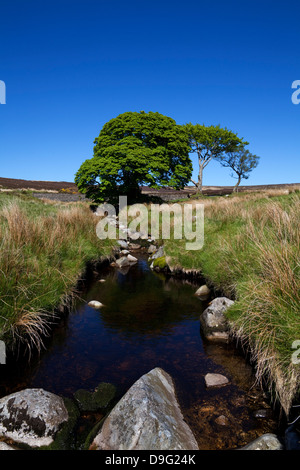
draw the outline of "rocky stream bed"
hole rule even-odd
[[[265,392],[256,386],[252,368],[231,343],[230,332],[224,313],[233,301],[221,296],[215,297],[206,286],[187,279],[178,281],[168,270],[163,247],[158,247],[152,239],[141,244],[134,241],[129,242],[120,240],[114,260],[98,270],[94,268],[93,288],[87,289],[81,300],[82,310],[78,309],[73,321],[82,321],[87,314],[87,322],[104,322],[105,333],[98,331],[98,341],[113,359],[108,368],[104,363],[98,375],[83,363],[84,374],[78,376],[79,367],[73,370],[78,379],[71,387],[64,389],[64,381],[71,372],[71,362],[66,363],[60,373],[59,358],[63,361],[61,331],[60,326],[58,349],[52,346],[30,378],[13,385],[11,393],[2,393],[0,400],[0,450],[50,449],[75,450],[236,450],[278,450],[299,448],[299,434],[295,427],[282,428]],[[122,305],[127,302],[127,310],[133,306],[128,299],[128,291],[141,305],[129,319],[129,325],[124,326],[124,312],[115,302],[112,308],[108,305],[112,298],[122,298]],[[103,351],[96,349],[90,330],[87,331],[96,364]],[[162,289],[162,303],[157,306],[156,293],[145,296],[153,287]],[[56,371],[47,377],[49,355],[53,354]],[[185,288],[189,290],[184,294],[194,298],[190,301],[184,296],[177,313],[175,305]],[[167,302],[173,302],[170,309],[176,316],[168,318]],[[138,290],[137,278],[144,290],[142,296]],[[176,349],[172,349],[171,338],[175,336]],[[162,324],[157,321],[164,311],[165,317]],[[78,360],[73,350],[72,363]],[[145,271],[151,283],[146,285]],[[187,312],[182,312],[182,305],[186,305]],[[146,321],[141,315],[147,311]],[[132,348],[138,341],[139,349]],[[116,341],[112,350],[108,346]],[[86,386],[77,388],[79,382]],[[61,382],[57,379],[61,372]],[[117,346],[120,355],[116,356]],[[195,314],[197,306],[200,312]],[[126,285],[131,276],[131,283]]]

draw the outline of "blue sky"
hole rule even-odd
[[[105,122],[126,111],[157,111],[173,118],[180,125],[188,122],[227,127],[249,142],[249,150],[261,157],[259,165],[244,184],[300,183],[300,165],[299,150],[300,106],[292,103],[292,82],[300,79],[300,30],[299,26],[300,4],[298,0],[205,1],[108,1],[97,0],[2,0],[0,4],[0,79],[6,83],[6,105],[0,105],[0,177],[61,181],[73,181],[74,175],[82,162],[93,155],[93,143]],[[204,172],[204,185],[231,185],[235,183],[228,170],[211,161]],[[194,178],[198,169],[194,157]]]

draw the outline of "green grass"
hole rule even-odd
[[[203,203],[205,207],[204,247],[200,250],[185,250],[186,240],[159,240],[165,247],[166,261],[172,269],[177,267],[201,271],[206,280],[235,300],[235,304],[227,312],[233,334],[245,345],[250,348],[256,367],[258,380],[266,378],[287,415],[294,400],[299,393],[300,375],[300,365],[292,362],[292,343],[300,338],[300,232],[299,228],[300,212],[300,191],[275,191],[269,190],[261,193],[243,193],[226,197],[202,198],[193,203]],[[115,242],[111,240],[99,240],[96,235],[97,218],[93,215],[86,203],[63,203],[43,202],[25,193],[12,195],[0,194],[0,338],[14,344],[19,340],[27,341],[29,345],[40,346],[43,335],[46,331],[55,307],[66,300],[88,262],[110,254]]]
[[[72,290],[85,268],[88,261],[98,260],[101,256],[110,255],[114,241],[106,240],[99,240],[96,235],[96,227],[97,219],[86,204],[82,203],[63,204],[59,203],[46,203],[27,194],[13,195],[0,194],[0,338],[5,340],[7,344],[13,345],[19,340],[27,342],[30,348],[34,345],[39,348],[53,316],[54,309],[60,304],[68,301],[71,297]]]

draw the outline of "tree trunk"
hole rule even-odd
[[[197,186],[197,192],[202,194],[203,190],[203,163],[200,163],[199,161],[199,170]]]

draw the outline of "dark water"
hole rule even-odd
[[[44,353],[29,365],[9,363],[1,368],[0,387],[1,396],[26,387],[40,387],[51,392],[71,397],[78,388],[92,390],[101,382],[109,382],[116,385],[120,397],[137,379],[155,367],[161,367],[172,376],[185,419],[192,428],[201,449],[235,448],[243,445],[265,432],[276,432],[277,425],[272,415],[267,419],[255,419],[255,411],[269,406],[260,390],[255,387],[252,369],[233,345],[207,343],[201,336],[199,315],[206,306],[193,294],[198,286],[153,273],[149,268],[146,258],[141,255],[138,262],[125,274],[112,267],[107,268],[95,278],[65,322],[57,327]],[[211,391],[207,390],[204,383],[204,375],[209,372],[222,373],[229,378],[230,384],[225,387]],[[105,306],[97,311],[86,304],[89,300],[100,300]],[[98,281],[104,277],[104,284]]]

